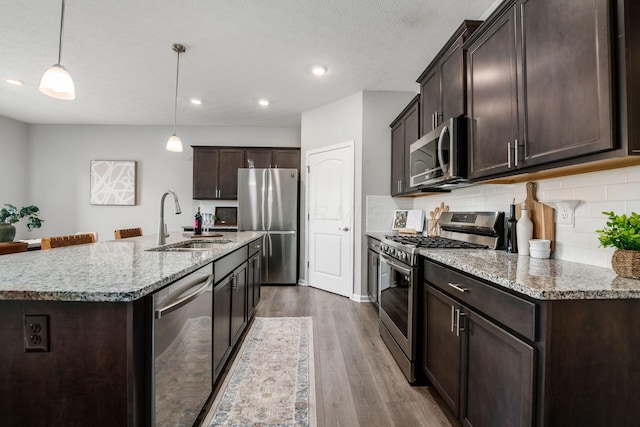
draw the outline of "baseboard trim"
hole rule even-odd
[[[301,286],[309,286],[304,279],[299,279],[298,281],[298,285]]]
[[[349,298],[352,300],[356,302],[362,303],[365,302],[372,302],[373,300],[367,295],[354,294]]]

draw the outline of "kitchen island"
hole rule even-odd
[[[150,425],[151,390],[150,379],[153,339],[150,329],[153,321],[153,294],[189,274],[204,267],[216,275],[214,264],[224,267],[224,275],[237,266],[226,261],[245,262],[248,246],[262,236],[258,232],[230,232],[214,240],[223,242],[208,250],[186,251],[158,251],[155,236],[147,236],[10,255],[0,256],[0,341],[3,347],[0,353],[0,425],[14,426]],[[25,316],[44,316],[47,324],[33,336]],[[194,242],[190,234],[172,233],[167,239],[167,249],[185,241]],[[246,295],[239,300],[246,310]],[[37,342],[29,339],[38,334]]]

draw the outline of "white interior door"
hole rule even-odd
[[[349,297],[353,295],[353,253],[354,249],[353,212],[354,201],[353,142],[350,142],[307,152],[307,189],[308,235],[309,285],[321,289]]]

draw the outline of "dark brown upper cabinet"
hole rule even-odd
[[[416,95],[395,120],[390,124],[391,130],[391,195],[394,196],[403,194],[411,191],[410,184],[410,163],[409,156],[411,144],[419,139],[420,121],[420,96]]]
[[[300,150],[296,148],[297,149],[274,149],[272,154],[273,158],[273,167],[278,168],[289,168],[300,169],[301,161],[300,154]]]
[[[268,148],[251,148],[245,150],[245,162],[243,167],[247,168],[251,166],[252,163],[255,168],[268,168],[272,167],[272,150]]]
[[[255,168],[264,168],[275,167],[300,169],[300,148],[241,147],[193,146],[194,151],[193,162],[193,199],[205,199],[237,200],[237,172],[239,168],[247,168],[251,163],[247,160],[252,160]]]
[[[609,0],[590,0],[588,6],[581,0],[516,0],[503,3],[465,45],[467,64],[467,113],[470,119],[469,136],[470,178],[478,178],[513,173],[522,168],[528,168],[617,148],[614,137],[613,79],[612,16]]]
[[[465,88],[466,84],[465,59],[462,45],[483,21],[464,21],[434,59],[420,76],[417,81],[420,85],[421,128],[420,132],[421,136],[435,128],[449,118],[465,114],[466,106]]]

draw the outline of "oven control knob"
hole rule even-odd
[[[399,259],[403,261],[406,261],[407,257],[406,253],[404,252],[400,252],[398,255]]]

